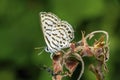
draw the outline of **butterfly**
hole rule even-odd
[[[40,16],[42,29],[45,41],[47,45],[47,47],[45,49],[46,52],[50,52],[51,54],[52,55],[57,52],[62,50],[62,49],[70,47],[70,43],[74,38],[74,31],[71,25],[66,21],[61,20],[61,19],[54,14],[50,12],[40,12]]]

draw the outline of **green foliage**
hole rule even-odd
[[[44,52],[39,56],[37,55],[36,50],[33,49],[37,47],[42,47],[46,46],[45,42],[43,38],[43,34],[41,29],[39,16],[39,12],[44,11],[46,12],[49,11],[54,13],[62,19],[67,21],[72,25],[75,30],[75,41],[77,41],[81,39],[81,30],[86,31],[84,32],[89,33],[96,30],[101,30],[99,29],[105,30],[109,33],[110,37],[110,59],[108,62],[109,73],[107,73],[105,80],[116,80],[120,79],[119,75],[120,73],[119,66],[120,68],[120,62],[119,58],[120,54],[119,55],[120,49],[120,40],[119,42],[120,36],[119,38],[120,30],[120,1],[118,0],[33,0],[0,0],[0,80],[50,80],[51,76],[49,76],[49,73],[45,72],[46,71],[40,69],[40,65],[43,65],[52,66],[52,61],[49,56],[49,53]],[[82,80],[92,80],[94,79],[89,77],[93,77],[93,74],[87,71],[84,73],[88,72],[87,77],[86,74],[83,75]],[[84,65],[87,65],[87,61],[86,64]]]

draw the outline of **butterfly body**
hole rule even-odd
[[[44,36],[45,41],[47,45],[47,47],[45,49],[46,51],[52,53],[52,54],[62,50],[62,49],[70,47],[70,43],[74,38],[74,31],[72,27],[68,22],[64,21],[63,21],[56,16],[55,14],[48,12],[49,13],[45,12],[40,12],[41,23],[42,29]]]

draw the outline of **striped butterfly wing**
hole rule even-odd
[[[54,53],[61,50],[61,49],[66,48],[70,46],[70,40],[71,42],[74,38],[74,31],[71,25],[65,21],[61,21],[57,16],[52,13],[48,12],[49,13],[43,12],[41,12],[40,15],[41,19],[42,29],[44,36],[45,41],[47,45],[47,51],[51,53]]]
[[[69,23],[65,21],[61,21],[60,25],[57,26],[59,26],[57,31],[59,32],[60,36],[59,42],[59,46],[62,50],[62,48],[66,48],[70,46],[70,42],[74,39],[74,32],[72,27]]]

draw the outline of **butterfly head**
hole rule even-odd
[[[45,47],[45,51],[48,52],[50,52],[50,49],[47,47]]]
[[[51,59],[53,59],[53,55],[54,53],[47,47],[45,47],[45,51],[51,53],[50,56]]]

